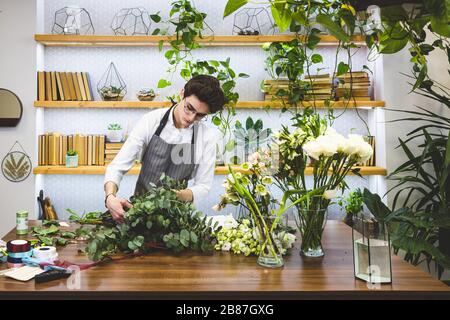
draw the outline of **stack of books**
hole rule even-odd
[[[289,85],[289,80],[285,79],[272,79],[268,80],[264,80],[263,83],[264,100],[267,101],[272,101],[277,99],[281,99],[282,98],[276,96],[277,92],[281,89],[288,91]]]
[[[96,165],[103,166],[105,163],[105,135],[83,135],[79,134],[67,135],[63,135],[57,132],[52,132],[38,136],[38,161],[39,165],[65,165],[66,161],[66,154],[68,150],[75,150],[78,154],[78,165]]]
[[[93,99],[92,91],[89,76],[87,72],[70,72],[38,71],[37,77],[38,89],[38,101],[92,101]]]
[[[372,146],[373,150],[373,154],[371,158],[363,165],[366,166],[374,166],[376,165],[375,150],[375,137],[373,136],[365,136],[364,138],[366,142],[370,144]]]
[[[304,80],[307,88],[307,93],[305,96],[304,100],[308,101],[311,100],[328,100],[326,99],[334,100],[332,80],[329,74],[323,74],[321,75],[317,75],[305,76]]]
[[[105,165],[110,163],[118,153],[122,147],[124,143],[125,142],[112,143],[114,142],[106,142],[105,147]]]
[[[348,73],[337,77],[338,82],[336,88],[336,98],[339,100],[344,100],[353,99],[363,101],[370,101],[371,99],[369,91],[370,85],[370,81],[369,77],[367,73],[363,71]]]

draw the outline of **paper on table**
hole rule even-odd
[[[37,267],[24,266],[16,269],[12,269],[11,271],[4,273],[4,276],[12,278],[16,280],[23,281],[28,281],[34,278],[36,275],[45,272],[41,268]]]

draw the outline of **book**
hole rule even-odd
[[[51,73],[47,71],[46,73],[45,71],[45,96],[47,101],[52,101],[52,95],[51,78]]]
[[[81,72],[76,72],[77,82],[78,80],[78,86],[80,90],[81,98],[81,100],[85,101],[87,100],[86,91],[84,85],[82,76]]]
[[[120,150],[122,147],[124,143],[125,142],[107,142],[105,146],[105,149],[113,149]]]
[[[72,74],[71,72],[72,80],[74,85],[77,101],[82,101],[82,98],[77,76],[75,72],[73,72]]]
[[[38,71],[38,75],[37,73],[38,79],[38,100],[41,101],[45,101],[45,73],[42,71]]]
[[[61,164],[65,165],[66,163],[66,156],[68,149],[68,136],[66,135],[65,134],[62,138],[62,162]]]
[[[93,148],[93,144],[92,135],[88,135],[87,138],[87,165],[91,165],[93,164],[92,157],[93,151],[92,153]]]
[[[93,98],[90,81],[89,74],[86,72],[82,72],[83,81],[87,97],[87,101],[92,101],[93,99]]]
[[[58,99],[58,95],[56,79],[56,74],[53,70],[51,73],[50,71],[51,81],[51,85],[52,99],[53,101],[57,101]]]
[[[62,85],[65,99],[65,101],[71,101],[72,99],[71,93],[69,89],[69,86],[67,77],[67,73],[66,72],[62,72],[60,73]]]
[[[105,153],[104,155],[105,149],[105,136],[103,135],[102,134],[99,138],[99,145],[98,152],[99,162],[98,164],[102,166],[106,163],[104,163],[105,159]]]
[[[77,98],[74,85],[72,74],[71,72],[67,72],[67,79],[70,93],[72,102],[77,100]]]
[[[58,98],[60,101],[64,101],[65,100],[64,95],[63,89],[62,85],[60,72],[56,72],[56,79],[58,94]]]

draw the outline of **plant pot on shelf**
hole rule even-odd
[[[107,136],[107,140],[110,142],[121,142],[123,137],[122,130],[108,130]]]
[[[78,155],[74,155],[72,156],[66,155],[66,167],[78,167]]]

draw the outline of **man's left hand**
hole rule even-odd
[[[175,191],[179,200],[186,202],[192,202],[193,200],[193,195],[192,190],[188,189],[185,189],[181,190],[172,190]]]

